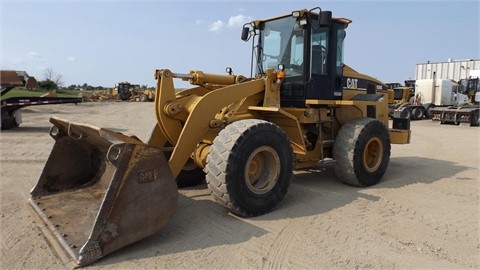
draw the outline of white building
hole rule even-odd
[[[480,70],[480,59],[470,59],[456,60],[448,59],[448,62],[433,62],[421,63],[416,65],[416,71],[415,78],[416,80],[427,79],[448,79],[458,81],[461,79],[466,79],[473,75],[476,71],[474,70]]]

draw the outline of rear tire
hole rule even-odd
[[[335,173],[340,180],[347,184],[362,187],[367,187],[377,184],[383,176],[388,166],[391,148],[388,130],[383,123],[375,119],[369,118],[361,118],[350,121],[341,128],[335,140],[333,151],[333,156],[336,161],[334,167]]]
[[[285,196],[293,176],[293,154],[289,138],[279,127],[272,123],[262,120],[250,119],[234,122],[223,129],[214,140],[209,153],[205,170],[207,185],[216,201],[226,207],[233,213],[240,216],[258,216],[271,211]]]

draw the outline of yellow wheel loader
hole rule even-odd
[[[343,64],[343,47],[347,27],[352,21],[342,18],[332,18],[332,12],[314,8],[264,20],[256,20],[243,26],[242,37],[244,41],[252,40],[254,76],[248,77],[233,74],[230,68],[222,75],[194,71],[184,74],[165,69],[156,70],[153,75],[157,81],[154,108],[157,121],[145,143],[135,137],[88,125],[52,118],[51,136],[56,141],[38,182],[31,192],[30,205],[44,232],[62,258],[76,266],[87,265],[112,252],[158,232],[173,215],[177,204],[177,184],[205,180],[214,199],[234,214],[247,217],[261,215],[273,210],[286,194],[293,177],[293,170],[312,167],[321,162],[332,162],[338,179],[350,185],[365,187],[378,184],[387,169],[392,143],[404,144],[410,141],[409,120],[394,118],[392,128],[388,127],[388,108],[386,94],[377,92],[381,86],[375,79],[358,73]],[[174,79],[187,80],[196,87],[175,93]]]

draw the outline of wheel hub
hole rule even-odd
[[[271,190],[275,185],[278,180],[280,173],[280,159],[278,155],[275,150],[271,147],[267,146],[263,146],[258,148],[250,154],[246,164],[245,171],[245,180],[246,184],[250,191],[256,194],[264,194]]]
[[[368,172],[372,173],[376,171],[380,166],[382,161],[383,155],[383,145],[381,141],[378,137],[372,137],[367,143],[364,151],[363,158],[363,163],[364,167]]]

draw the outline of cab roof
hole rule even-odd
[[[292,16],[292,13],[295,12],[300,12],[300,17],[302,17],[309,12],[316,15],[320,14],[317,12],[311,12],[307,9],[302,9],[300,10],[296,10],[289,14],[286,14],[272,17],[267,19],[261,20],[254,20],[253,22],[256,26],[260,25],[260,23],[278,19],[287,17]],[[352,23],[352,20],[345,18],[337,18],[333,17],[332,20],[338,22],[347,26],[351,23]]]

